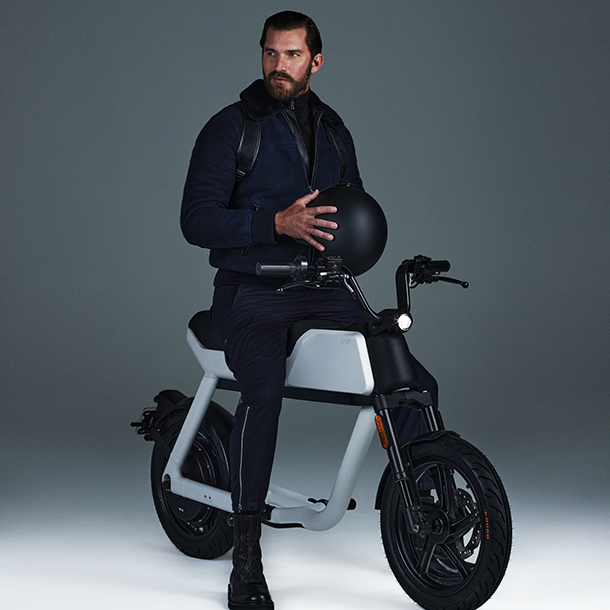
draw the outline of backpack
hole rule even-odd
[[[241,183],[251,171],[256,160],[260,147],[262,128],[262,122],[251,119],[245,109],[242,102],[240,100],[238,104],[243,116],[243,122],[242,133],[236,155],[236,184]],[[347,165],[347,153],[343,142],[337,131],[332,129],[326,124],[327,133],[339,156],[341,166],[340,183],[343,183],[345,173]]]

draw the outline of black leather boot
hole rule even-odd
[[[233,566],[228,589],[228,606],[230,610],[273,610],[274,606],[263,574],[262,553],[260,545],[261,527],[261,513],[251,514],[234,513],[234,535]]]

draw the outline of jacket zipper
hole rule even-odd
[[[313,184],[313,172],[308,171],[307,164],[305,160],[307,158],[310,163],[312,161],[308,159],[307,148],[302,133],[298,125],[298,121],[295,116],[294,120],[286,110],[282,110],[282,112],[286,118],[297,143],[308,187],[310,192],[313,192],[312,186]],[[294,105],[294,100],[291,100],[291,106],[290,111]],[[314,163],[315,159],[316,146],[314,146]],[[310,172],[312,175],[312,180],[309,176]],[[310,170],[312,169],[311,163]]]
[[[316,118],[316,122],[314,128],[314,153],[312,162],[311,181],[309,185],[310,193],[314,193],[313,184],[315,183],[316,165],[317,156],[318,150],[318,132],[323,112],[320,112]]]
[[[314,149],[313,160],[309,161],[314,164],[311,166],[311,180],[307,171],[307,167],[303,157],[302,147],[305,146],[303,137],[297,122],[295,118],[296,128],[289,114],[284,109],[282,112],[285,116],[296,140],[299,149],[303,167],[306,177],[306,181],[308,185],[309,193],[313,193],[314,191],[313,185],[315,182],[316,162],[318,149],[318,132],[323,112],[319,113],[316,119],[316,123],[314,127]],[[308,259],[309,264],[313,264],[316,257],[316,253],[314,247],[309,247]],[[291,110],[294,110],[294,100],[291,100]],[[297,129],[298,129],[302,143],[299,143],[299,135],[297,135]]]

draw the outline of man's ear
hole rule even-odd
[[[322,54],[318,54],[313,57],[311,65],[311,72],[312,74],[318,71],[321,67],[323,63],[324,59]]]

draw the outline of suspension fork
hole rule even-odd
[[[387,452],[391,470],[395,482],[399,488],[403,503],[405,516],[409,530],[414,533],[426,533],[430,528],[430,524],[424,519],[425,509],[422,505],[420,494],[414,474],[409,450],[402,451],[395,424],[392,415],[394,408],[412,408],[422,411],[428,431],[437,432],[444,430],[444,426],[440,412],[427,395],[416,392],[402,391],[397,394],[388,396],[381,395],[374,397],[374,405],[376,413],[376,423],[382,446]],[[422,404],[421,399],[422,395],[426,404]],[[407,405],[414,404],[413,407]]]
[[[426,425],[429,432],[439,432],[446,429],[445,428],[441,413],[435,405],[427,405],[421,410],[423,414]]]

